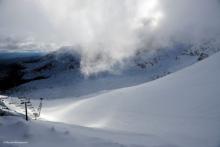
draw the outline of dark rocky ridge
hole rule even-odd
[[[24,74],[26,74],[23,71],[25,68],[22,63],[28,61],[28,62],[32,62],[37,61],[39,57],[34,55],[35,56],[31,55],[30,56],[26,56],[21,58],[15,56],[7,58],[4,57],[3,60],[1,57],[0,60],[0,92],[3,92],[9,89],[30,81],[42,79],[44,79],[44,77],[38,77],[33,79],[27,80],[23,79]]]
[[[66,70],[76,70],[80,68],[80,63],[79,59],[75,55],[65,52],[62,53],[58,52],[50,52],[52,53],[44,54],[40,54],[35,55],[31,54],[28,56],[22,57],[18,57],[14,54],[13,57],[5,58],[5,53],[1,57],[1,52],[0,55],[0,93],[3,93],[19,85],[32,81],[36,80],[40,80],[48,78],[56,73],[65,71]]]

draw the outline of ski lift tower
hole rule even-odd
[[[43,98],[40,98],[40,103],[37,109],[37,112],[33,113],[33,114],[35,118],[36,121],[37,117],[40,117],[41,110],[42,108],[42,104]]]
[[[19,100],[20,98],[21,104],[20,102],[21,105],[24,104],[25,110],[25,120],[28,121],[28,111],[27,107],[30,102],[30,99],[29,99],[25,97],[18,97]],[[11,104],[13,104],[12,101]],[[16,102],[13,103],[16,104]],[[9,102],[9,104],[10,104],[10,103]]]
[[[37,110],[38,110],[38,115],[40,116],[41,111],[42,107],[42,104],[43,98],[40,98],[40,102],[39,106]]]

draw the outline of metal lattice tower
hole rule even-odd
[[[39,117],[41,112],[42,106],[42,104],[43,98],[40,98],[40,103],[37,110],[38,112],[38,117]]]

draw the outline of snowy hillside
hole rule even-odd
[[[45,119],[83,126],[112,130],[119,130],[137,133],[154,135],[173,143],[177,146],[194,147],[212,147],[219,145],[220,131],[220,111],[219,107],[220,103],[219,95],[220,79],[219,77],[220,73],[220,55],[219,53],[197,64],[178,72],[152,82],[133,87],[116,90],[108,93],[75,102],[71,102],[71,100],[65,100],[61,105],[58,101],[54,101],[52,106],[50,106],[51,101],[48,101],[48,107],[44,109],[43,115]]]
[[[140,85],[132,87],[115,90],[107,93],[89,97],[85,99],[76,100],[72,99],[66,99],[48,100],[44,102],[41,120],[35,121],[25,122],[22,117],[0,117],[0,146],[4,147],[11,146],[15,146],[18,144],[7,144],[16,140],[21,143],[22,147],[30,147],[47,146],[56,147],[60,146],[93,147],[178,147],[218,147],[220,144],[220,111],[219,107],[220,103],[219,95],[220,77],[220,52],[211,57],[189,67],[160,79]],[[13,132],[16,128],[16,133]]]
[[[0,0],[0,147],[220,147],[220,0],[72,0]]]
[[[137,52],[135,56],[131,59],[124,61],[123,66],[114,67],[112,72],[103,72],[96,75],[90,75],[89,77],[85,77],[81,71],[81,58],[78,53],[67,47],[48,54],[38,60],[31,62],[22,62],[21,66],[25,69],[22,70],[23,76],[22,80],[28,81],[30,82],[19,86],[13,89],[10,89],[9,94],[17,96],[28,96],[35,98],[43,97],[48,98],[80,97],[98,93],[120,88],[133,86],[157,79],[184,68],[206,58],[207,57],[217,52],[219,49],[205,45],[197,47],[193,46],[176,45],[173,49],[148,50],[141,50]]]

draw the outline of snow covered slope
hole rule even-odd
[[[112,72],[105,72],[94,75],[90,75],[90,77],[86,77],[80,72],[81,66],[80,55],[71,49],[65,48],[59,50],[48,54],[40,59],[29,63],[22,63],[23,71],[22,69],[23,76],[23,80],[28,80],[29,82],[14,88],[9,91],[9,95],[20,96],[25,96],[33,98],[37,98],[42,97],[54,99],[55,98],[80,97],[115,89],[137,85],[160,78],[166,75],[177,71],[195,63],[217,52],[219,50],[203,46],[194,49],[190,46],[182,45],[177,45],[172,48],[174,49],[142,50],[138,51],[134,57],[123,62],[123,65],[117,65],[113,67]]]
[[[24,119],[12,117],[0,117],[0,146],[3,147],[177,147],[169,142],[167,142],[156,136],[147,135],[143,134],[137,134],[124,132],[108,131],[104,131],[95,129],[87,128],[71,125],[46,122],[37,121],[27,122]]]
[[[220,145],[220,89],[219,91],[220,83],[220,52],[211,57],[183,70],[154,81],[148,83],[133,87],[116,90],[108,93],[86,99],[76,101],[70,100],[72,99],[63,100],[61,104],[59,100],[52,101],[48,101],[48,106],[44,109],[43,118],[49,120],[90,127],[111,130],[118,130],[144,134],[150,134],[161,138],[177,146],[192,147],[216,147]]]

